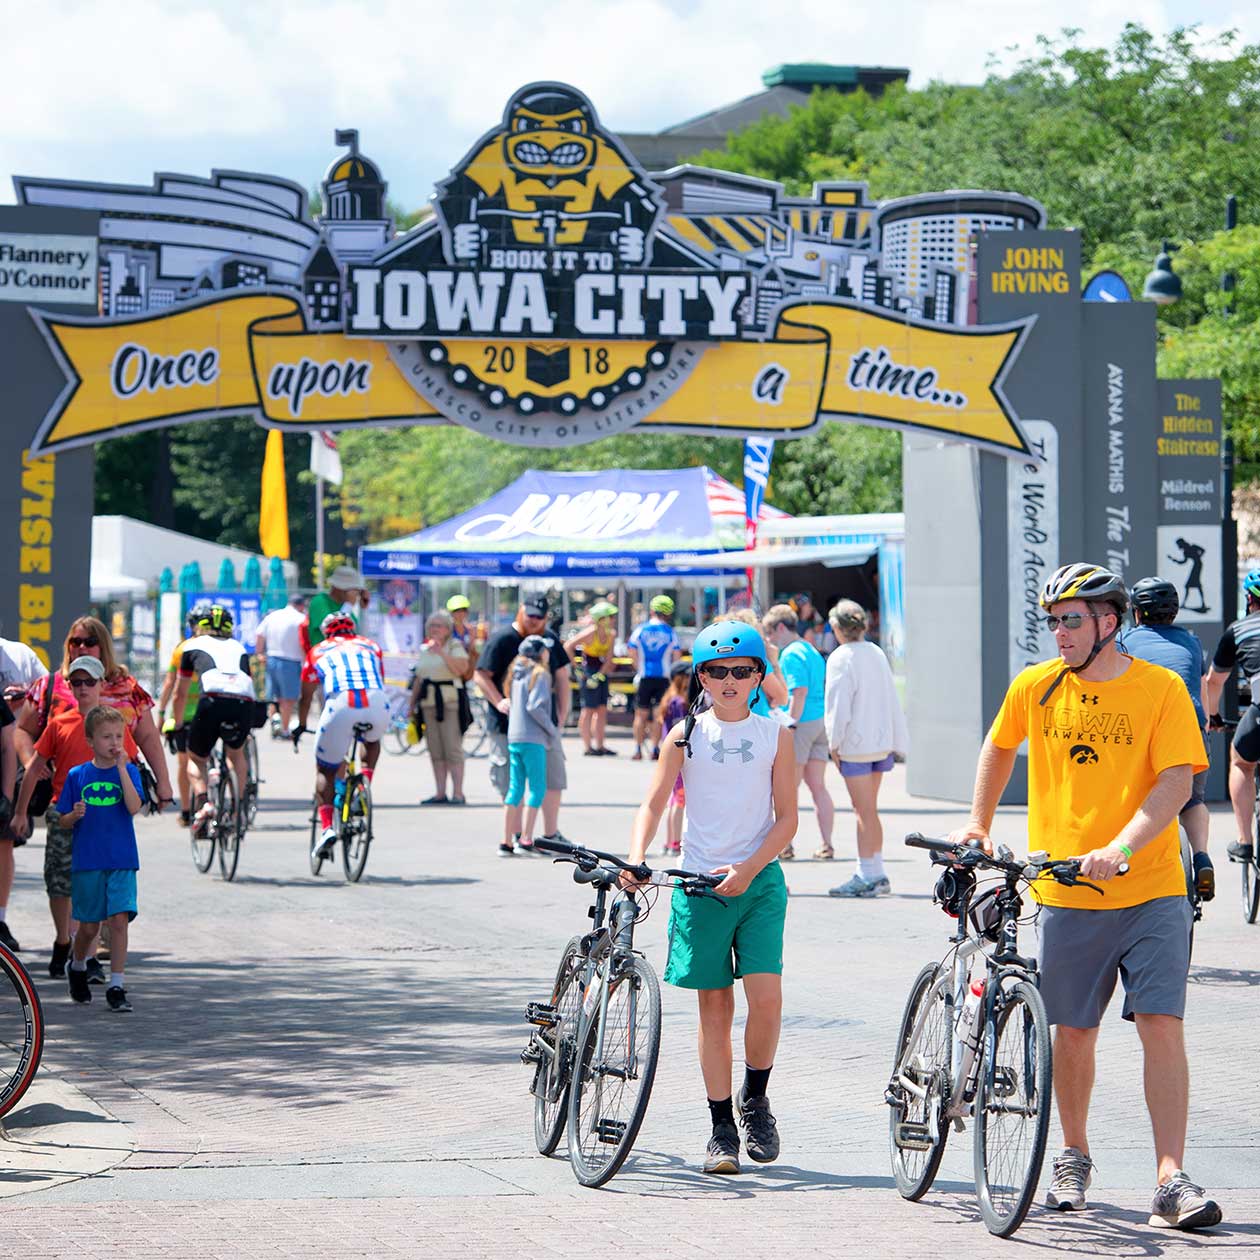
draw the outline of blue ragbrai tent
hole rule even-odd
[[[728,502],[742,502],[742,494],[705,466],[678,470],[565,472],[531,470],[475,508],[406,537],[365,546],[359,552],[360,569],[366,577],[435,576],[474,578],[689,578],[727,573],[726,568],[697,565],[697,559],[743,545],[743,514],[727,511]]]

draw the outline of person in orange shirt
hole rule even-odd
[[[1115,643],[1129,602],[1122,577],[1098,566],[1078,562],[1058,569],[1039,592],[1060,656],[1024,669],[1011,684],[981,751],[969,823],[950,837],[955,843],[978,842],[987,848],[995,810],[1026,739],[1028,768],[1028,846],[1058,860],[1081,856],[1081,874],[1104,889],[1101,897],[1087,888],[1034,884],[1033,894],[1040,903],[1041,989],[1049,1022],[1057,1026],[1054,1048],[1054,1090],[1066,1146],[1054,1165],[1047,1203],[1058,1210],[1083,1209],[1093,1167],[1086,1130],[1099,1026],[1119,976],[1125,987],[1124,1018],[1135,1020],[1145,1058],[1146,1102],[1153,1128],[1158,1178],[1149,1224],[1190,1230],[1220,1223],[1222,1210],[1182,1170],[1188,1115],[1189,1076],[1183,1033],[1192,916],[1180,855],[1177,816],[1190,794],[1193,774],[1206,768],[1204,746],[1190,696],[1180,678],[1167,669],[1123,654]],[[1129,874],[1114,880],[1126,862]]]
[[[58,714],[50,720],[35,745],[33,759],[27,767],[11,824],[16,835],[25,836],[29,830],[28,808],[36,785],[44,776],[45,768],[52,765],[52,801],[57,801],[70,770],[92,759],[94,753],[85,731],[85,715],[100,702],[106,671],[101,659],[93,656],[81,656],[68,663],[67,680],[78,707]],[[63,975],[71,946],[71,872],[73,819],[62,819],[55,806],[50,804],[46,814],[44,877],[56,933],[49,974]],[[94,983],[104,983],[105,977],[100,963],[94,957],[88,960],[88,980]],[[124,730],[123,748],[133,762],[139,751],[130,731]]]

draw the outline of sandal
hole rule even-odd
[[[795,856],[793,845],[789,844],[786,848],[781,851],[779,858],[782,861],[794,860]]]
[[[829,845],[825,845],[814,851],[813,858],[817,860],[833,860],[835,856],[833,847]]]
[[[433,795],[420,801],[419,804],[423,806],[432,805],[444,805],[450,803],[448,798],[444,796]]]

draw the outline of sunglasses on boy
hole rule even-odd
[[[1068,630],[1075,630],[1080,628],[1084,619],[1101,619],[1101,617],[1110,614],[1086,613],[1073,612],[1061,615],[1062,616],[1048,615],[1045,619],[1045,624],[1048,630],[1053,632],[1061,625]]]
[[[100,685],[100,680],[91,677],[83,674],[75,674],[70,677],[68,681],[71,689],[79,689],[95,687]]]
[[[757,666],[750,665],[727,666],[723,665],[702,665],[699,672],[718,681],[726,679],[728,675],[738,680],[743,681],[761,672]]]

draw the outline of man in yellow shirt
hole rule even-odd
[[[1102,886],[1105,895],[1055,884],[1035,885],[1041,939],[1040,986],[1050,1022],[1057,1026],[1054,1048],[1054,1087],[1066,1148],[1056,1160],[1047,1203],[1060,1210],[1083,1208],[1092,1169],[1086,1128],[1099,1026],[1119,976],[1125,988],[1124,1017],[1135,1021],[1145,1056],[1146,1101],[1154,1132],[1158,1181],[1149,1223],[1190,1230],[1220,1223],[1221,1210],[1182,1170],[1188,1111],[1189,1080],[1183,1030],[1192,917],[1180,857],[1177,815],[1190,797],[1193,773],[1206,768],[1202,737],[1186,687],[1173,672],[1121,653],[1115,643],[1129,600],[1121,577],[1097,566],[1078,563],[1062,567],[1048,579],[1039,596],[1060,657],[1025,669],[1013,681],[981,751],[969,823],[950,838],[988,845],[993,816],[1025,738],[1028,742],[1028,849],[1045,850],[1055,859],[1082,857],[1082,876]],[[1130,872],[1114,881],[1124,863]]]

